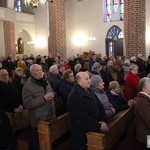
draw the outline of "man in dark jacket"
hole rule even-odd
[[[10,112],[21,113],[23,111],[23,107],[20,101],[18,100],[19,94],[15,93],[16,89],[13,85],[12,87],[12,83],[9,82],[9,75],[7,70],[3,69],[1,69],[0,72],[0,109],[2,109],[4,111]]]
[[[86,132],[89,131],[99,132],[100,130],[103,131],[107,132],[108,130],[108,128],[105,122],[106,118],[106,115],[103,107],[102,104],[99,103],[97,98],[94,94],[89,88],[90,88],[90,82],[89,75],[85,72],[78,72],[75,78],[76,79],[76,83],[74,87],[69,96],[68,103],[68,110],[70,115],[71,125],[71,133],[74,145],[76,150],[84,150],[88,149],[86,147],[87,140],[86,139]]]
[[[135,104],[134,100],[130,100],[126,101],[128,100],[124,98],[121,94],[121,89],[119,83],[116,81],[111,81],[109,84],[109,91],[107,96],[108,96],[110,102],[116,110],[116,112],[120,112],[119,111],[128,109],[130,107]]]
[[[70,93],[74,86],[74,78],[73,71],[71,70],[67,70],[63,73],[62,78],[61,84],[59,89],[61,98],[62,98],[62,100],[61,113],[64,113],[68,111],[67,108],[67,103],[68,97]]]

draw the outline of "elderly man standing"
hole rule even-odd
[[[97,98],[94,94],[90,89],[90,82],[89,75],[85,72],[78,72],[75,78],[76,79],[76,83],[69,96],[68,103],[67,101],[68,106],[68,110],[70,115],[71,125],[71,133],[74,145],[76,150],[86,150],[86,144],[87,142],[86,135],[85,135],[87,131],[93,131],[97,132],[101,131],[99,130],[108,132],[108,128],[105,122],[106,118],[106,115],[103,107],[102,104],[99,103]]]
[[[39,120],[50,121],[54,121],[56,118],[55,111],[54,98],[54,94],[52,89],[48,82],[43,78],[43,73],[42,68],[41,66],[37,64],[33,64],[30,68],[30,72],[31,76],[29,80],[26,83],[23,88],[22,95],[24,107],[30,111],[30,120],[31,126],[33,133],[33,148],[34,150],[38,150],[39,148],[38,138],[37,127],[37,123]]]

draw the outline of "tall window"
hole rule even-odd
[[[121,21],[124,20],[124,0],[120,0],[120,19]]]
[[[111,22],[111,0],[106,0],[106,20],[107,22]]]
[[[124,19],[124,0],[105,0],[106,5],[104,6],[106,6],[105,9],[105,14],[104,12],[105,16],[105,20],[106,22],[110,22],[116,20],[114,21],[118,20],[123,21]]]
[[[15,6],[14,4],[15,10],[16,11],[21,12],[21,0],[17,0],[16,2],[15,0]]]

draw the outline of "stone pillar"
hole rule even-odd
[[[146,1],[144,0],[125,0],[124,3],[124,13],[125,11],[124,18],[124,27],[125,39],[125,43],[126,55],[129,56],[135,56],[139,53],[143,53],[141,54],[145,55],[145,39],[146,21]]]
[[[7,55],[11,55],[10,54],[14,57],[16,53],[15,48],[15,31],[14,22],[6,21],[4,21],[4,36],[5,48],[5,52]]]
[[[0,0],[0,7],[6,7],[6,0]]]
[[[53,2],[50,2],[49,5],[49,16],[50,24],[49,22],[50,28],[50,35],[48,41],[49,39],[49,53],[52,53],[53,55],[54,56],[59,55],[64,59],[66,59],[66,22],[65,5],[65,0],[53,0]]]

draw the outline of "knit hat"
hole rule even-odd
[[[91,82],[91,86],[93,87],[99,85],[99,83],[103,81],[101,77],[99,76],[101,75],[95,75],[90,78]]]

